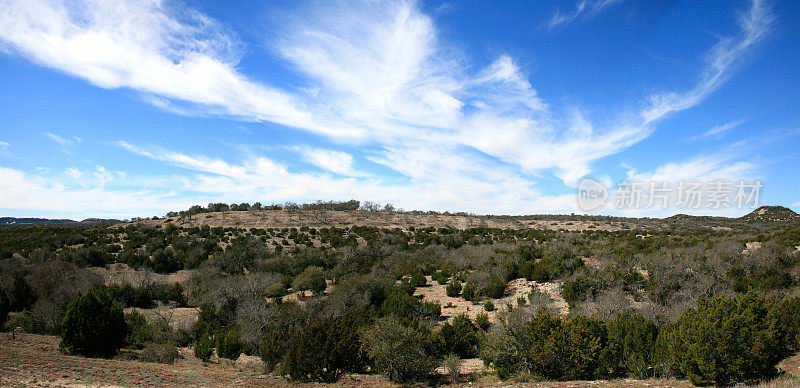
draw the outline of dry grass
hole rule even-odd
[[[173,364],[169,365],[117,359],[107,360],[64,355],[58,352],[59,338],[51,336],[20,334],[13,341],[9,333],[0,333],[0,387],[121,387],[144,386],[173,387],[205,387],[308,386],[348,387],[353,386],[378,387],[396,386],[379,375],[346,375],[336,384],[291,384],[283,378],[264,373],[263,365],[257,357],[243,355],[236,361],[212,359],[211,363],[203,363],[195,358],[190,348],[180,348],[181,357]],[[477,379],[457,386],[504,387],[514,386],[535,388],[544,387],[692,387],[688,381],[657,379],[640,380],[626,379],[603,381],[530,382],[500,382],[494,374],[482,372],[482,362],[477,359],[462,360],[461,373],[477,372]],[[795,376],[787,376],[758,386],[774,388],[798,387],[798,381]],[[800,359],[796,356],[786,362],[784,366],[791,367],[800,364]]]

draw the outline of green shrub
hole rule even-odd
[[[36,294],[32,287],[24,278],[21,273],[18,272],[14,274],[13,285],[9,294],[10,310],[13,311],[17,311],[30,310],[37,298]]]
[[[301,273],[296,277],[292,283],[292,286],[295,291],[300,291],[311,290],[315,295],[325,290],[327,286],[324,275],[324,271],[322,268],[315,266],[309,266]]]
[[[176,346],[181,347],[188,347],[192,343],[193,339],[190,331],[183,329],[179,329],[174,332],[170,333],[169,338]]]
[[[213,337],[214,333],[219,332],[226,323],[221,316],[213,307],[206,305],[200,307],[198,318],[192,326],[192,334],[196,341],[203,337]]]
[[[422,272],[416,272],[411,276],[410,283],[416,287],[423,287],[427,285],[427,280],[425,276]]]
[[[605,325],[602,320],[586,316],[578,316],[565,322],[563,326],[563,334],[556,336],[558,338],[563,335],[564,341],[562,348],[563,352],[559,358],[566,361],[560,372],[555,374],[553,378],[572,380],[592,380],[597,378],[597,372],[601,362],[601,353],[606,343],[607,334]]]
[[[654,322],[637,313],[631,313],[626,311],[617,315],[615,319],[607,323],[608,343],[603,353],[604,363],[603,367],[605,372],[612,376],[623,376],[629,374],[639,378],[645,378],[648,370],[653,364],[653,354],[658,333],[658,328]]]
[[[788,355],[800,351],[800,297],[795,297],[790,299],[786,299],[776,303],[771,312],[775,321],[778,322],[784,345]]]
[[[0,331],[3,330],[8,319],[8,316],[11,309],[10,301],[3,289],[0,289]]]
[[[176,346],[173,344],[168,342],[166,343],[149,343],[142,352],[139,358],[141,361],[166,364],[172,364],[180,356]]]
[[[204,334],[196,338],[194,349],[194,353],[195,357],[205,362],[209,361],[214,351],[214,342],[209,336]]]
[[[488,364],[492,365],[501,379],[506,379],[515,374],[523,373],[550,380],[595,380],[600,363],[602,351],[606,340],[605,326],[601,320],[579,316],[565,322],[541,308],[528,322],[521,324],[518,313],[509,314],[515,319],[509,319],[488,333],[482,343],[481,358]]]
[[[598,286],[597,282],[582,271],[572,279],[565,282],[562,288],[562,296],[572,309],[579,302],[586,300],[587,297],[595,293]]]
[[[447,273],[443,270],[438,271],[433,274],[432,279],[436,281],[441,285],[445,285],[448,281],[448,277]]]
[[[230,329],[216,336],[216,345],[217,357],[236,360],[240,357],[243,348],[243,344],[234,330]]]
[[[187,303],[186,298],[184,294],[184,287],[179,283],[174,283],[170,289],[167,295],[167,300],[176,302],[179,307],[185,306]]]
[[[476,326],[482,330],[485,331],[489,329],[491,325],[488,314],[484,313],[479,313],[476,315],[475,322]]]
[[[463,358],[473,358],[477,352],[478,340],[476,329],[469,317],[464,314],[460,314],[453,319],[452,323],[445,323],[439,332],[444,342],[445,349],[445,353],[450,353],[455,354]]]
[[[456,297],[460,294],[462,290],[462,286],[460,282],[459,281],[454,279],[446,288],[446,295],[450,297]]]
[[[495,307],[492,301],[486,301],[484,304],[484,308],[486,312],[492,311],[496,308]]]
[[[104,288],[94,288],[84,295],[73,299],[68,305],[62,323],[62,327],[60,348],[71,354],[78,354],[90,357],[113,357],[125,342],[127,330],[124,315],[121,307],[113,300]]]
[[[408,279],[404,278],[400,283],[401,284],[396,285],[394,288],[397,292],[404,293],[410,296],[411,296],[415,293],[416,289],[416,288]]]
[[[126,346],[135,349],[141,349],[154,340],[154,328],[148,322],[145,316],[134,309],[131,313],[125,314],[125,322],[127,327]]]
[[[668,322],[659,327],[658,336],[655,343],[653,354],[653,364],[655,375],[677,378],[684,378],[679,366],[676,361],[676,357],[673,357],[674,349],[677,343],[675,338],[676,334],[675,330],[676,326],[676,322]]]
[[[420,301],[416,298],[405,293],[393,292],[386,299],[383,303],[380,309],[380,315],[394,315],[403,318],[410,318],[415,307],[420,304]]]
[[[468,301],[472,301],[476,298],[475,291],[475,286],[471,283],[467,283],[463,288],[461,294],[462,298],[463,298]]]
[[[751,292],[733,297],[701,298],[696,307],[687,308],[676,320],[670,350],[671,356],[681,371],[695,384],[709,384],[726,385],[738,382],[747,382],[776,374],[775,366],[785,353],[785,348],[778,325],[769,313],[767,301]]]
[[[23,332],[33,334],[45,334],[46,330],[45,323],[39,318],[29,311],[26,310],[21,312],[11,313],[5,325],[11,330],[13,330],[20,327]]]
[[[485,295],[490,298],[497,299],[501,298],[504,296],[507,283],[502,279],[498,276],[493,276],[490,280],[489,284],[485,290]]]
[[[286,372],[292,381],[307,381],[336,382],[345,372],[360,372],[366,367],[366,359],[360,348],[361,342],[358,335],[359,329],[363,323],[361,317],[354,314],[343,317],[321,319],[311,323],[301,330],[290,342],[284,365]]]
[[[268,370],[272,371],[275,367],[283,358],[286,353],[286,334],[282,332],[275,326],[270,326],[265,331],[264,339],[259,349],[259,355],[261,359],[267,366]]]
[[[425,380],[433,371],[436,366],[436,360],[425,351],[426,337],[424,331],[403,325],[396,317],[388,316],[377,320],[374,325],[363,332],[361,336],[366,352],[372,360],[376,371],[388,377],[391,381],[399,383],[407,383]]]

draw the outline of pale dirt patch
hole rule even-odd
[[[492,369],[487,367],[482,360],[478,358],[471,358],[469,359],[462,359],[460,365],[460,373],[464,374],[485,372],[487,371]],[[439,366],[436,370],[437,373],[444,374],[448,374],[444,366]]]
[[[160,324],[165,323],[173,330],[180,330],[178,329],[190,330],[193,324],[197,321],[199,314],[199,309],[192,307],[173,307],[168,305],[164,305],[158,302],[158,306],[153,308],[146,309],[138,308],[125,308],[123,312],[128,313],[134,310],[144,315],[150,323],[156,323]]]
[[[551,283],[547,282],[541,283],[522,278],[510,281],[506,289],[506,296],[499,299],[485,299],[493,302],[495,310],[486,312],[483,303],[474,304],[460,297],[449,297],[446,293],[446,286],[432,280],[430,276],[426,276],[428,286],[422,287],[417,287],[414,295],[421,296],[423,301],[439,303],[442,307],[442,315],[448,322],[460,314],[465,314],[474,320],[479,313],[486,313],[492,323],[497,322],[497,314],[508,305],[517,306],[519,298],[523,296],[527,298],[533,287],[537,287],[542,292],[551,297],[547,307],[561,315],[566,316],[569,311],[568,305],[561,295],[561,285],[557,283]]]
[[[604,267],[603,266],[602,262],[598,259],[593,257],[583,257],[582,259],[585,265],[590,267],[596,270],[600,270]]]
[[[129,284],[136,287],[145,286],[152,284],[164,284],[179,283],[183,284],[187,283],[191,275],[191,270],[182,270],[168,274],[160,274],[144,268],[137,270],[130,267],[124,263],[113,263],[103,267],[94,267],[86,268],[90,271],[95,273],[100,276],[105,285],[121,285]]]
[[[755,241],[757,242],[746,242],[745,247],[745,248],[742,252],[743,255],[747,255],[753,252],[762,248],[762,244],[763,243]]]

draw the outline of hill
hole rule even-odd
[[[481,215],[405,212],[375,212],[355,210],[238,210],[209,212],[180,217],[171,217],[138,221],[146,224],[163,226],[168,223],[181,227],[193,227],[197,226],[247,228],[288,228],[297,227],[328,228],[332,227],[343,228],[355,225],[368,227],[409,229],[418,228],[444,228],[467,229],[471,228],[532,229],[566,230],[570,231],[589,230],[601,230],[614,231],[634,228],[645,229],[660,229],[660,220],[570,215],[545,215],[523,216]]]
[[[70,219],[57,219],[35,218],[26,218],[4,217],[0,217],[0,225],[21,225],[19,224],[28,225],[43,224],[56,225],[73,224],[78,222]]]
[[[781,206],[762,206],[752,212],[744,216],[740,217],[741,220],[751,222],[791,222],[800,220],[800,215],[788,208]]]
[[[111,223],[119,222],[119,220],[114,219],[110,219],[88,218],[81,221],[77,221],[70,219],[58,219],[34,218],[0,217],[0,226],[17,225],[59,225],[82,224]]]

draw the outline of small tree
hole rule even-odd
[[[68,305],[62,323],[62,327],[60,348],[71,354],[78,354],[90,357],[113,357],[125,342],[127,329],[122,308],[110,296],[104,288],[94,288],[84,295],[72,300]]]
[[[214,351],[214,343],[208,334],[204,334],[196,339],[194,349],[194,355],[199,359],[204,362],[208,362],[210,359]]]
[[[267,327],[263,342],[259,348],[259,355],[261,359],[266,365],[268,370],[272,371],[275,367],[282,359],[286,353],[286,335],[274,326]]]
[[[309,381],[336,382],[345,372],[358,372],[363,370],[366,364],[366,360],[360,348],[361,341],[359,340],[358,331],[362,323],[362,318],[354,313],[344,317],[322,319],[311,323],[293,338],[289,346],[285,362],[285,369],[291,379],[295,381]]]
[[[417,271],[411,276],[410,283],[416,287],[423,287],[427,285],[427,280],[425,276],[422,272]]]
[[[425,333],[404,325],[395,316],[389,316],[377,320],[375,324],[363,332],[361,336],[366,352],[373,361],[376,370],[385,375],[394,382],[405,383],[424,380],[433,371],[436,365],[436,360],[425,352]]]
[[[448,280],[448,276],[446,271],[442,270],[440,270],[435,272],[432,278],[436,281],[441,285],[442,285],[446,284]]]
[[[154,328],[147,321],[146,317],[142,314],[135,310],[125,315],[125,320],[127,328],[126,345],[127,347],[135,349],[141,349],[154,340]]]
[[[243,347],[243,343],[238,337],[234,329],[229,329],[223,333],[216,335],[216,349],[218,357],[233,360],[237,360],[240,356]]]
[[[490,280],[489,284],[485,290],[485,294],[489,297],[494,299],[498,299],[503,297],[505,292],[506,286],[506,282],[498,276],[494,275]]]
[[[9,295],[11,311],[17,311],[30,310],[33,304],[36,300],[36,293],[30,285],[24,278],[21,273],[17,272],[14,275],[13,287]]]
[[[697,306],[686,309],[676,321],[671,346],[671,355],[681,370],[694,384],[714,383],[718,385],[727,385],[737,382],[744,382],[770,376],[776,373],[775,366],[785,353],[785,347],[777,324],[769,313],[769,309],[765,300],[753,292],[732,297],[721,297],[714,299],[701,298]]]
[[[7,321],[10,310],[10,302],[4,291],[0,288],[0,332],[4,326]]]
[[[461,294],[462,298],[463,298],[468,301],[473,301],[475,298],[475,288],[473,284],[471,283],[467,283],[463,288]]]
[[[456,297],[460,294],[462,290],[462,286],[460,282],[457,280],[453,280],[446,288],[446,292],[447,296],[452,297]]]
[[[292,286],[295,291],[300,291],[311,290],[315,295],[325,290],[327,286],[324,275],[324,271],[322,268],[315,266],[309,266],[293,280]]]
[[[480,329],[484,331],[488,330],[489,329],[491,325],[488,314],[484,313],[479,313],[476,315],[475,322],[476,326]]]
[[[445,352],[455,354],[463,358],[470,358],[475,356],[479,340],[477,334],[475,327],[469,317],[464,314],[460,314],[453,319],[452,323],[446,323],[439,332],[445,343]]]
[[[658,333],[658,328],[654,322],[637,313],[631,313],[626,311],[617,315],[615,319],[607,323],[608,339],[608,344],[603,351],[603,369],[612,376],[622,376],[629,374],[639,378],[646,377],[646,372],[653,364],[653,353]]]

